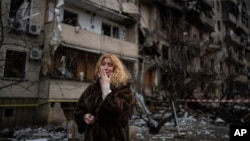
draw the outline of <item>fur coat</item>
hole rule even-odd
[[[78,102],[76,107],[74,113],[75,120],[78,126],[78,130],[80,133],[84,133],[84,140],[87,141],[129,141],[129,130],[128,121],[132,114],[132,92],[130,88],[130,84],[124,85],[125,86],[115,87],[111,86],[112,91],[103,101],[102,94],[99,81],[97,81],[90,85],[82,94]],[[83,118],[86,113],[92,114],[95,118],[95,123],[88,125],[85,123]]]

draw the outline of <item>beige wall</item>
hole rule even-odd
[[[89,84],[90,83],[85,82],[77,82],[66,80],[50,80],[49,87],[49,99],[62,99],[60,100],[67,99],[79,99],[79,98],[82,93],[86,88]]]
[[[25,52],[27,53],[25,71],[25,80],[22,80],[24,81],[20,83],[16,83],[21,80],[15,79],[9,79],[7,78],[3,80],[0,80],[0,87],[4,87],[6,88],[0,89],[0,93],[1,93],[0,97],[26,97],[30,98],[37,97],[38,95],[39,75],[40,70],[41,68],[41,64],[39,61],[29,60],[29,56],[28,58],[29,52],[29,48],[26,46],[18,46],[13,43],[9,42],[8,45],[2,46],[2,48],[0,50],[1,55],[1,59],[5,60],[5,53],[7,49],[11,49],[12,50]],[[2,77],[4,72],[3,68],[0,72],[1,77]],[[0,66],[4,67],[4,63],[3,60],[0,64]]]
[[[75,32],[75,27],[64,24],[62,24],[62,42],[68,43],[69,44],[74,45],[79,47],[79,49],[82,48],[93,49],[97,51],[104,52],[112,53],[128,57],[137,58],[138,56],[138,48],[137,44],[121,40],[107,36],[100,35],[92,32],[81,29],[80,32]]]
[[[0,48],[0,59],[5,60],[5,53],[7,49],[11,49],[17,51],[23,51],[27,53],[26,63],[25,70],[25,80],[24,82],[15,84],[18,80],[8,79],[0,80],[0,87],[5,87],[7,88],[0,89],[0,93],[1,93],[0,97],[18,97],[23,98],[21,97],[33,98],[38,96],[39,74],[41,67],[41,62],[39,61],[29,60],[29,50],[32,48],[39,48],[42,46],[43,42],[43,35],[41,32],[40,36],[32,36],[28,35],[25,31],[18,34],[14,33],[16,32],[11,32],[8,21],[9,13],[9,8],[10,0],[3,0],[5,1],[1,1],[4,15],[3,13],[3,23],[5,28],[4,33],[4,44],[5,45]],[[44,16],[45,6],[46,1],[33,1],[31,11],[33,13],[38,13],[40,14],[31,18],[31,21],[38,24],[42,26],[44,20]],[[3,67],[5,62],[1,60],[0,66]],[[3,70],[0,70],[0,75],[3,76]]]
[[[94,3],[100,6],[104,6],[104,7],[117,11],[121,10],[120,9],[120,4],[118,0],[87,0]]]
[[[46,10],[46,4],[47,0],[34,0],[32,1],[33,3],[32,13],[34,14],[38,13],[40,14],[31,18],[31,21],[38,24],[42,26],[44,24],[45,18],[46,12],[45,14]]]

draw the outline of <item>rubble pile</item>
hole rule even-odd
[[[145,119],[141,118],[141,115],[134,114],[131,119],[130,122],[131,131],[133,131],[131,141],[162,141],[166,140],[185,141],[197,140],[198,141],[204,140],[229,141],[229,126],[232,120],[227,120],[230,118],[234,118],[233,113],[224,115],[222,115],[226,113],[222,113],[223,110],[218,107],[214,108],[208,105],[200,105],[200,109],[196,110],[186,110],[182,109],[177,113],[178,121],[178,125],[174,124],[174,119],[165,123],[161,128],[159,133],[155,134],[150,134],[149,130],[148,125],[145,121]],[[80,140],[84,136],[77,133],[73,136],[76,138],[72,138],[74,133],[73,133],[63,126],[47,125],[48,126],[40,127],[36,126],[32,127],[22,127],[18,126],[12,129],[4,129],[0,131],[0,140],[9,141],[65,141]],[[229,110],[224,108],[224,112],[232,112],[232,110],[237,113],[241,112],[245,114],[245,111],[248,111],[248,109],[244,107],[240,107],[239,105],[235,105],[227,109],[231,109]],[[170,116],[173,112],[169,112],[165,113],[166,117]],[[241,123],[243,123],[242,114],[238,114],[239,119],[241,117]],[[239,123],[239,120],[238,120],[233,123]],[[225,119],[228,115],[232,116]],[[160,117],[160,111],[158,115]]]
[[[170,122],[166,122],[158,134],[149,134],[149,132],[146,123],[141,119],[137,117],[133,117],[133,128],[137,130],[136,139],[138,141],[159,141],[172,140],[179,141],[206,140],[227,141],[229,140],[229,124],[226,123],[226,121],[219,117],[218,117],[213,120],[205,114],[197,116],[197,112],[192,112],[192,113],[185,111],[183,111],[178,113],[178,121],[179,125],[177,126],[174,125],[174,119]],[[168,113],[169,115],[172,113]]]
[[[190,103],[189,106],[191,109],[195,109],[196,113],[198,111],[200,111],[201,114],[205,114],[211,118],[213,120],[214,120],[218,117],[219,117],[226,121],[226,123],[231,124],[250,124],[250,115],[249,113],[250,109],[250,105],[243,103],[226,103],[218,104],[214,105],[209,103],[210,104],[202,103]]]
[[[16,126],[15,128],[11,129],[7,129],[7,128],[0,131],[0,141],[72,141],[77,140],[72,137],[72,130],[65,128],[62,126],[48,125],[44,127],[33,126],[35,127],[24,127]],[[81,135],[78,135],[78,139],[79,137]]]

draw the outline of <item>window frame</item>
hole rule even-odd
[[[18,9],[14,9],[17,11],[15,11],[15,15],[12,16],[11,12],[13,12],[13,10],[11,10],[11,5],[12,1],[21,1],[19,0],[10,0],[9,8],[9,12],[8,15],[9,13],[9,18],[17,18],[16,17],[16,16]],[[33,0],[28,0],[30,3],[29,11],[29,15],[31,15],[32,11],[32,6]],[[19,7],[23,4],[21,3]],[[24,3],[24,0],[23,1]],[[14,16],[15,17],[13,17],[13,16]]]
[[[73,26],[77,26],[79,23],[79,13],[71,10],[72,9],[63,8],[65,9],[62,9],[63,14],[61,15],[63,15],[61,21],[62,19],[62,23]],[[76,15],[75,24],[74,22],[71,24],[68,23],[64,21],[65,19],[65,11],[69,13],[70,14],[75,14]]]
[[[18,47],[18,48],[14,46],[10,47],[11,46],[7,47],[4,49],[2,59],[4,60],[3,63],[3,71],[1,71],[1,72],[0,76],[1,75],[3,79],[8,80],[26,80],[27,78],[28,61],[29,54],[29,50],[27,49]],[[25,63],[24,66],[25,64],[24,69],[24,76],[23,78],[13,77],[5,77],[5,65],[6,61],[7,53],[8,50],[18,52],[26,53],[26,58],[24,59]]]
[[[124,26],[119,25],[108,21],[102,21],[101,26],[101,34],[107,36],[114,38],[119,39],[123,39],[124,41],[127,37],[126,32],[127,32],[127,28]],[[103,30],[103,26],[105,26],[103,25],[110,26],[110,36],[109,35],[105,35]],[[118,29],[116,30],[117,32],[117,36],[115,36],[114,29]]]
[[[11,119],[15,118],[16,113],[16,109],[15,108],[11,108],[9,107],[7,108],[3,108],[3,113],[2,118],[4,119],[6,119],[13,118]],[[11,113],[12,111],[12,115],[8,117],[6,117],[6,110],[9,110],[7,109],[12,110]]]
[[[96,64],[100,56],[100,54],[91,52],[89,52],[79,49],[69,47],[61,45],[61,46],[58,47],[55,53],[53,60],[52,73],[52,77],[58,79],[62,79],[79,81],[85,81],[85,82],[89,81],[93,81],[95,78],[93,69],[95,69]],[[66,69],[68,66],[69,59],[68,58],[73,56],[69,56],[75,53],[77,53],[75,60],[76,62],[75,61],[76,66],[72,66],[75,67],[75,72],[73,73],[73,77],[68,77],[66,74],[65,76],[58,74],[61,72],[59,71],[60,65],[60,60],[62,56],[66,56]],[[80,72],[83,72],[84,75],[82,80],[81,79]],[[90,70],[87,68],[91,67],[92,69]]]

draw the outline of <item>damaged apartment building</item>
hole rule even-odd
[[[146,97],[146,103],[154,105],[168,99],[171,92],[176,91],[178,99],[195,98],[220,99],[227,98],[248,98],[249,93],[250,61],[249,26],[248,10],[250,9],[245,0],[120,0],[46,0],[42,1],[34,0],[2,0],[1,5],[2,10],[1,19],[1,27],[0,70],[0,113],[3,117],[0,121],[1,127],[12,127],[16,125],[24,125],[54,123],[58,123],[73,119],[72,113],[78,98],[84,90],[94,79],[95,64],[99,56],[104,53],[112,53],[119,56],[132,74],[134,82],[133,89]]]
[[[80,95],[90,83],[94,81],[94,73],[95,65],[100,55],[107,53],[116,54],[124,63],[132,74],[135,76],[138,55],[137,32],[138,7],[136,1],[100,0],[3,0],[1,3],[1,28],[2,34],[1,39],[0,56],[1,60],[0,65],[0,110],[1,118],[0,122],[1,128],[9,127],[33,125],[43,125],[48,123],[59,124],[73,119],[73,110]]]
[[[159,103],[159,99],[166,103],[172,92],[177,91],[177,98],[184,102],[187,99],[244,99],[249,98],[249,91],[250,87],[249,80],[249,13],[249,7],[247,1],[241,0],[185,0],[181,1],[169,0],[159,0],[158,2],[148,0],[141,2],[140,8],[141,18],[140,16],[139,39],[139,67],[141,87],[140,92],[144,94],[149,104],[154,106]]]

